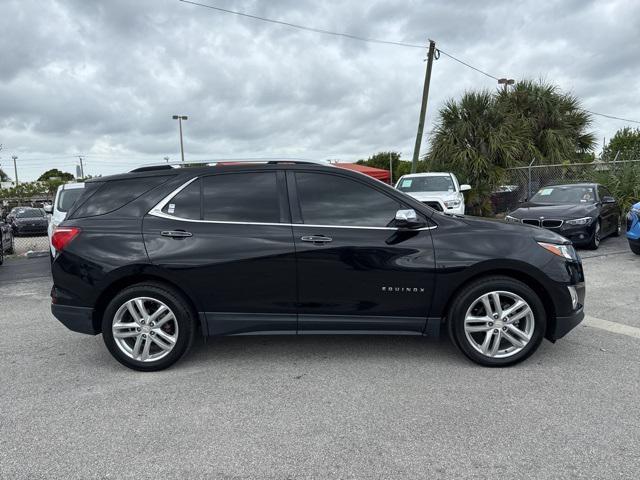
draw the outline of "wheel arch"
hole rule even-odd
[[[112,299],[122,290],[133,285],[144,283],[152,283],[166,286],[178,293],[191,309],[194,317],[198,319],[199,328],[203,329],[205,324],[202,318],[200,318],[198,309],[192,298],[177,284],[171,281],[164,276],[146,272],[147,273],[133,273],[120,277],[112,282],[105,288],[102,291],[96,300],[93,312],[93,324],[99,326],[102,324],[102,317],[107,306]]]
[[[537,279],[532,275],[516,268],[504,268],[481,271],[470,276],[455,289],[449,296],[443,310],[447,330],[450,322],[448,320],[449,312],[453,303],[461,291],[469,284],[485,277],[500,276],[509,277],[522,282],[531,288],[540,298],[544,307],[547,320],[546,332],[545,337],[549,339],[549,332],[555,331],[556,317],[556,312],[554,303],[550,294],[541,281]]]

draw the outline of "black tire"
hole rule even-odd
[[[112,299],[105,310],[103,315],[102,326],[103,340],[110,353],[122,364],[132,369],[142,371],[156,371],[168,368],[184,356],[192,345],[196,329],[196,315],[185,300],[182,295],[169,286],[158,283],[141,283],[129,287],[123,290]],[[119,308],[128,301],[137,297],[149,297],[160,301],[170,308],[173,312],[178,325],[178,334],[176,342],[171,351],[164,357],[155,361],[145,362],[131,358],[120,349],[114,340],[112,328],[112,322]]]
[[[640,255],[640,245],[636,244],[638,243],[633,243],[630,241],[629,240],[629,245],[632,252],[637,255]]]
[[[611,236],[614,237],[619,237],[621,232],[621,218],[619,217],[618,216],[615,230],[612,232]]]
[[[4,250],[3,241],[1,235],[0,236],[0,265],[2,265],[4,261]]]
[[[596,224],[594,227],[594,231],[591,238],[587,244],[585,248],[592,250],[597,250],[600,244],[601,240],[601,223],[599,218]]]
[[[7,250],[7,254],[11,255],[15,253],[15,240],[13,236],[13,234],[11,238],[11,243],[9,249]]]
[[[455,298],[449,310],[447,318],[451,340],[469,359],[481,365],[489,367],[504,367],[516,364],[526,359],[536,351],[543,339],[547,323],[546,313],[540,297],[528,286],[522,282],[507,276],[490,276],[476,280],[462,288]],[[532,336],[528,343],[519,352],[504,358],[495,358],[484,355],[476,350],[468,340],[464,330],[465,316],[467,311],[477,299],[483,295],[493,291],[503,291],[512,293],[517,295],[527,302],[533,313],[534,327]]]

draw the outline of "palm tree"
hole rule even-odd
[[[595,145],[595,134],[586,131],[591,124],[591,117],[581,106],[579,100],[574,96],[560,91],[557,86],[547,83],[524,80],[517,83],[511,91],[499,90],[496,96],[496,107],[507,115],[514,115],[528,127],[529,133],[527,141],[523,148],[525,152],[523,162],[528,163],[535,158],[537,164],[571,163],[581,159],[581,155],[592,150]]]
[[[427,157],[429,169],[451,171],[456,172],[457,176],[472,185],[473,189],[467,199],[468,204],[475,205],[478,214],[488,210],[488,194],[502,181],[506,168],[518,165],[523,155],[523,146],[526,142],[528,133],[525,125],[512,115],[496,108],[496,97],[490,91],[484,90],[477,92],[466,92],[459,102],[449,99],[439,113],[439,118]]]

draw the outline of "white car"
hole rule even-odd
[[[65,218],[68,211],[79,197],[84,188],[84,183],[70,183],[59,186],[55,198],[53,205],[49,205],[45,206],[45,212],[52,214],[48,226],[48,231],[49,243],[52,257],[55,256],[56,250],[51,244],[51,239],[53,231]]]
[[[423,203],[439,211],[455,214],[464,214],[465,210],[465,204],[464,197],[462,192],[470,190],[471,186],[466,184],[460,185],[455,175],[449,172],[429,172],[404,175],[397,182],[395,188],[413,197]]]

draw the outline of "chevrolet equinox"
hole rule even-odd
[[[569,240],[543,228],[444,214],[379,181],[338,167],[310,162],[256,161],[175,168],[170,165],[140,168],[129,173],[86,181],[85,189],[51,237],[56,253],[53,263],[52,313],[69,329],[88,334],[102,334],[106,347],[119,362],[133,369],[148,371],[169,367],[186,353],[196,335],[301,334],[363,334],[434,335],[445,329],[459,349],[471,360],[485,366],[509,366],[525,359],[536,350],[544,338],[554,342],[582,321],[585,286],[581,262]]]

